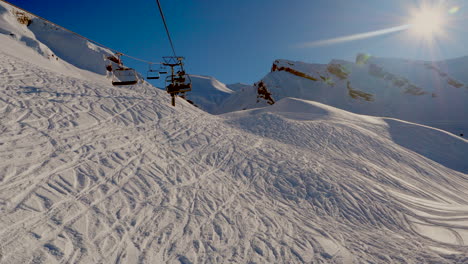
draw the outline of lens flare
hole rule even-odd
[[[447,30],[451,23],[451,16],[458,12],[462,8],[458,6],[449,7],[442,0],[437,3],[433,3],[422,1],[419,6],[408,6],[408,13],[407,13],[401,17],[401,25],[378,30],[349,35],[303,43],[296,46],[301,48],[327,46],[342,43],[366,39],[389,34],[393,34],[401,32],[408,32],[411,38],[420,41],[428,46],[436,45],[436,40],[444,39],[449,37]]]
[[[421,35],[427,38],[431,38],[442,33],[445,24],[446,18],[445,20],[444,12],[440,9],[434,8],[430,8],[426,7],[418,10],[413,13],[409,23],[411,30],[417,34]]]
[[[370,38],[380,36],[407,30],[409,26],[407,25],[403,25],[399,26],[373,31],[362,33],[344,36],[339,37],[335,38],[321,40],[310,42],[304,43],[299,47],[314,47],[325,46],[342,43]]]
[[[458,6],[454,6],[456,7],[452,7],[449,11],[449,14],[453,14],[457,13],[460,9],[460,7]]]

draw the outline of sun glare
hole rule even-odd
[[[435,36],[439,35],[443,32],[443,28],[445,24],[445,19],[444,14],[442,11],[435,8],[424,8],[413,12],[411,20],[409,21],[409,25],[412,31],[426,38],[431,38]]]

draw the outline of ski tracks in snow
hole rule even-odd
[[[1,53],[0,77],[9,80],[0,87],[0,252],[0,263],[212,263],[282,263],[350,263],[363,260],[388,263],[401,263],[405,252],[414,260],[422,257],[446,263],[452,262],[421,246],[426,238],[416,235],[428,225],[423,220],[435,225],[443,220],[414,212],[412,220],[402,215],[416,208],[403,194],[421,188],[413,178],[405,187],[399,176],[422,169],[398,160],[393,147],[381,149],[401,168],[392,172],[378,157],[344,157],[343,153],[350,150],[347,144],[367,142],[370,146],[363,153],[385,144],[369,135],[356,137],[364,132],[325,122],[287,122],[272,115],[255,119],[259,126],[239,127],[223,117],[210,116],[178,99],[176,109],[168,106],[170,97],[146,84],[125,88],[115,88],[103,82],[91,82],[45,70]],[[454,249],[465,253],[464,239],[458,229]],[[433,174],[440,178],[449,171],[434,166]],[[463,222],[465,215],[463,207],[453,209]],[[402,187],[395,195],[388,186]],[[399,206],[385,199],[398,197]],[[434,208],[420,208],[426,215]],[[461,224],[452,222],[452,227],[466,228]],[[349,142],[340,142],[339,137],[349,138]],[[454,189],[446,184],[445,194]]]

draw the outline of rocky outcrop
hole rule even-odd
[[[315,78],[302,72],[295,70],[289,67],[280,67],[277,65],[278,61],[275,61],[273,64],[271,71],[271,72],[280,71],[285,71],[297,76],[308,79],[313,81],[317,81],[319,80]]]
[[[451,78],[448,78],[447,83],[452,86],[456,88],[460,88],[464,86],[465,85]]]
[[[328,72],[334,75],[340,79],[343,80],[347,79],[349,75],[349,73],[341,64],[331,63],[327,66],[327,68]]]
[[[422,88],[412,84],[409,84],[405,89],[404,93],[412,95],[414,95],[418,96],[428,94]]]
[[[404,89],[403,93],[412,95],[417,96],[419,96],[428,94],[428,93],[424,91],[424,89],[415,85],[410,83],[407,79],[402,77],[398,77],[392,73],[388,72],[382,67],[376,64],[371,64],[370,63],[368,72],[371,76],[391,82],[394,86]]]
[[[359,65],[363,65],[368,64],[369,59],[370,59],[373,57],[368,54],[360,53],[356,56],[356,64]]]
[[[257,103],[261,100],[259,99],[264,99],[269,105],[273,105],[275,102],[263,81],[260,81],[254,85],[257,89]]]
[[[449,76],[446,72],[444,72],[437,67],[431,63],[428,62],[423,65],[427,68],[435,72],[442,78],[447,78],[447,83],[451,86],[456,88],[460,88],[464,86],[464,84],[450,77]]]
[[[350,82],[348,80],[347,85],[348,93],[351,98],[356,99],[361,99],[369,102],[374,101],[374,96],[371,94],[361,91],[357,90],[352,87]]]
[[[17,20],[20,24],[28,26],[31,25],[32,21],[31,17],[27,14],[24,12],[16,10],[12,10],[13,13],[17,19]]]

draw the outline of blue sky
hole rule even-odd
[[[187,73],[213,76],[226,83],[244,82],[251,83],[258,81],[269,71],[273,60],[280,58],[315,63],[327,63],[332,59],[354,60],[356,53],[365,52],[377,56],[428,60],[458,57],[468,55],[468,32],[464,28],[468,12],[468,0],[445,0],[447,8],[458,6],[460,11],[447,16],[451,21],[446,28],[447,37],[440,37],[430,45],[406,31],[356,41],[317,47],[300,47],[303,43],[389,28],[404,24],[408,20],[410,6],[417,6],[420,1],[404,0],[381,1],[376,0],[242,0],[160,0],[163,7],[178,55],[185,56]],[[10,2],[110,47],[140,58],[153,61],[160,61],[162,56],[170,55],[171,51],[157,7],[155,0],[99,0],[64,1],[52,0],[10,0]],[[143,72],[148,66],[127,59],[125,63]]]

